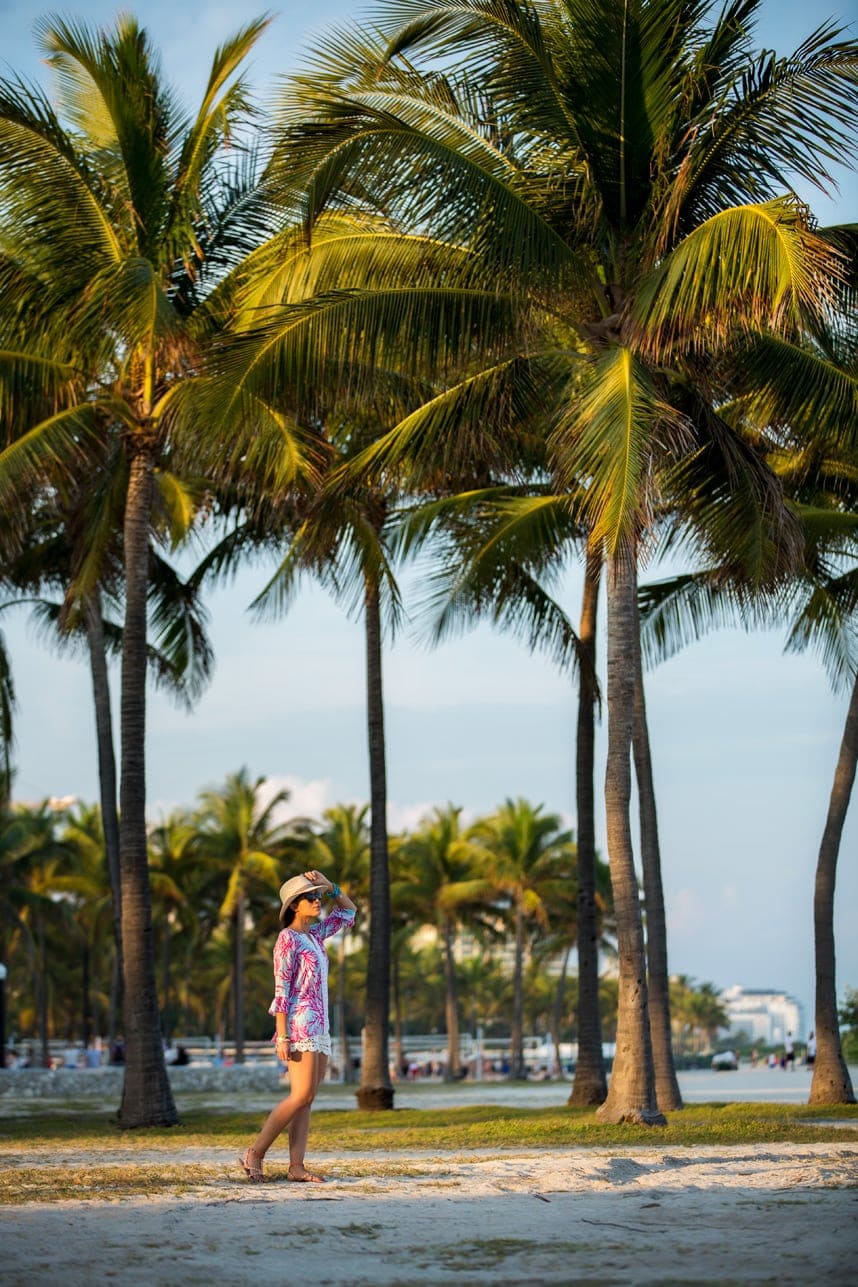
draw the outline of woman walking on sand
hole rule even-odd
[[[240,1162],[251,1182],[264,1181],[262,1162],[269,1148],[284,1129],[288,1129],[290,1161],[286,1179],[296,1182],[324,1182],[322,1177],[307,1171],[304,1164],[312,1104],[325,1072],[331,1050],[328,1016],[328,962],[324,940],[353,924],[356,908],[349,898],[320,872],[313,870],[287,880],[280,888],[282,929],[274,948],[275,997],[268,1011],[275,1016],[277,1056],[289,1064],[290,1094],[273,1109],[253,1144],[247,1148]],[[335,902],[326,919],[318,924],[323,890],[331,895]]]

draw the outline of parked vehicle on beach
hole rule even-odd
[[[714,1071],[733,1071],[738,1070],[739,1062],[736,1053],[732,1050],[725,1050],[716,1053],[711,1060],[711,1069]]]

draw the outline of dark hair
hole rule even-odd
[[[294,902],[282,909],[280,918],[282,927],[287,928],[291,925],[297,912],[298,905],[302,900],[305,895],[301,894]]]

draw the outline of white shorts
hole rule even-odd
[[[302,1039],[298,1041],[290,1041],[290,1052],[295,1051],[322,1053],[328,1056],[331,1056],[331,1039],[329,1035],[318,1035],[316,1036]]]

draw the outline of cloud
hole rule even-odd
[[[297,817],[319,819],[324,812],[335,804],[365,804],[365,800],[354,797],[342,797],[334,794],[332,779],[326,777],[307,780],[297,775],[272,775],[267,779],[260,792],[260,802],[264,807],[274,795],[283,790],[288,791],[289,799],[274,811],[274,821],[281,823]],[[425,801],[401,804],[394,801],[388,801],[387,816],[388,829],[391,834],[414,830],[433,807],[433,802]]]
[[[321,778],[306,780],[296,775],[274,775],[267,778],[259,793],[260,804],[264,807],[279,792],[284,791],[288,792],[288,799],[276,808],[273,816],[276,824],[300,817],[319,818],[325,810],[337,802],[334,797],[331,778]]]

